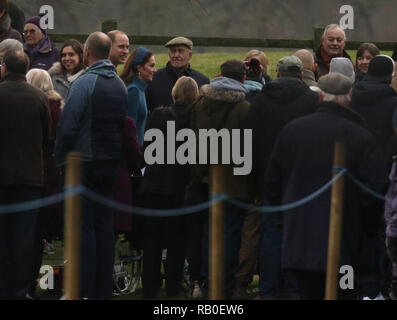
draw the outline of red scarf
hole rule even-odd
[[[323,59],[324,62],[328,65],[329,65],[333,57],[329,56],[325,51],[323,47],[321,49],[321,55]]]

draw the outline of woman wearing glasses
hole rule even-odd
[[[37,68],[40,69],[48,70],[55,62],[59,61],[59,51],[51,41],[47,35],[46,29],[41,28],[40,23],[41,17],[37,16],[33,16],[25,21],[23,36],[24,34],[25,43],[24,48],[30,59],[30,65],[29,69]]]

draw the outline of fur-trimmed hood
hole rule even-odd
[[[55,62],[52,66],[48,71],[48,72],[50,75],[51,76],[63,74],[63,70],[60,62]]]
[[[248,90],[244,87],[242,83],[236,80],[230,78],[222,77],[218,77],[211,81],[209,85],[203,85],[201,88],[201,95],[206,98],[212,100],[225,102],[230,103],[237,103],[245,100]]]

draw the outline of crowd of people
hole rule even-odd
[[[0,0],[0,55],[1,67],[0,100],[0,206],[29,201],[60,193],[63,189],[66,157],[70,151],[79,152],[83,161],[82,184],[99,195],[126,204],[152,209],[177,209],[203,203],[210,199],[211,165],[145,163],[143,154],[148,145],[144,135],[150,128],[163,131],[165,144],[172,143],[167,137],[167,122],[174,121],[176,130],[190,128],[198,135],[200,129],[252,129],[252,172],[247,175],[234,175],[233,163],[220,165],[224,194],[248,206],[274,206],[294,202],[313,193],[332,179],[334,142],[341,139],[346,145],[346,168],[351,175],[379,194],[387,194],[386,201],[373,197],[350,180],[345,178],[342,237],[340,264],[353,266],[355,287],[337,292],[340,299],[397,299],[397,225],[396,164],[393,157],[397,151],[397,79],[394,75],[396,51],[392,58],[382,54],[373,43],[364,43],[358,48],[355,65],[345,50],[346,38],[344,30],[334,23],[326,27],[320,48],[315,52],[304,49],[278,60],[276,80],[267,74],[268,60],[264,52],[250,49],[243,61],[231,59],[221,64],[219,75],[211,80],[190,66],[193,50],[193,41],[184,37],[174,38],[164,45],[170,51],[167,66],[157,71],[155,54],[143,46],[130,52],[130,40],[124,32],[117,30],[91,33],[84,44],[74,39],[66,40],[59,51],[41,26],[39,15],[25,20],[22,34],[11,26],[8,0]],[[223,296],[232,299],[245,299],[254,275],[259,274],[258,300],[279,299],[324,299],[331,195],[329,190],[303,206],[280,212],[264,213],[256,209],[246,210],[230,201],[224,203],[223,254]],[[181,293],[185,259],[189,265],[189,297],[202,298],[208,296],[209,258],[209,211],[205,210],[190,215],[145,217],[114,210],[82,196],[80,295],[82,299],[110,299],[114,288],[112,276],[117,235],[123,233],[133,247],[143,249],[142,299],[156,299],[162,286],[162,249],[168,249],[164,268],[166,295],[177,298]],[[0,215],[0,299],[34,299],[43,255],[44,239],[50,240],[62,236],[63,204],[56,204],[38,209],[30,209],[17,213]],[[116,67],[124,65],[119,77]],[[185,141],[176,141],[178,147]]]

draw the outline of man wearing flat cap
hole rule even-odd
[[[252,173],[255,181],[256,193],[258,199],[262,200],[264,191],[263,187],[264,177],[269,158],[275,142],[282,128],[289,122],[296,118],[310,114],[314,112],[319,101],[318,94],[311,90],[302,80],[303,64],[297,56],[286,56],[279,60],[277,67],[277,79],[266,84],[248,112],[247,121],[247,127],[253,129],[253,169]],[[279,214],[271,217],[267,214],[263,214],[264,234],[262,248],[260,253],[261,267],[259,271],[260,278],[259,285],[259,298],[268,299],[275,298],[281,283],[280,278],[281,273],[279,261],[281,253],[281,248],[279,244],[281,218]],[[289,295],[294,295],[293,289]]]
[[[189,39],[184,37],[177,37],[164,44],[169,50],[169,57],[170,59],[165,68],[158,70],[155,74],[152,81],[146,90],[147,107],[150,111],[160,106],[169,106],[173,104],[171,93],[173,87],[178,79],[182,76],[192,77],[198,84],[199,88],[203,85],[209,83],[209,79],[204,75],[197,71],[191,68],[189,62],[192,57],[193,42]]]
[[[318,104],[317,110],[314,114],[299,118],[287,124],[281,132],[273,150],[265,178],[265,194],[270,205],[278,205],[292,203],[308,196],[332,180],[333,174],[334,145],[336,141],[344,142],[346,150],[346,167],[349,173],[359,180],[364,181],[367,187],[383,195],[387,184],[387,175],[380,147],[373,135],[366,127],[361,117],[349,109],[351,95],[352,81],[344,75],[337,73],[331,73],[319,79],[318,85],[321,90],[322,102]],[[283,270],[292,272],[297,282],[300,299],[309,300],[324,299],[326,277],[331,193],[329,189],[302,206],[283,212],[282,238],[281,243],[282,249],[281,266]],[[355,272],[360,269],[360,251],[363,237],[366,231],[372,229],[379,221],[380,216],[376,210],[381,204],[379,200],[362,192],[358,186],[345,177],[340,264],[352,266]],[[356,284],[353,289],[339,290],[337,299],[357,299]]]

